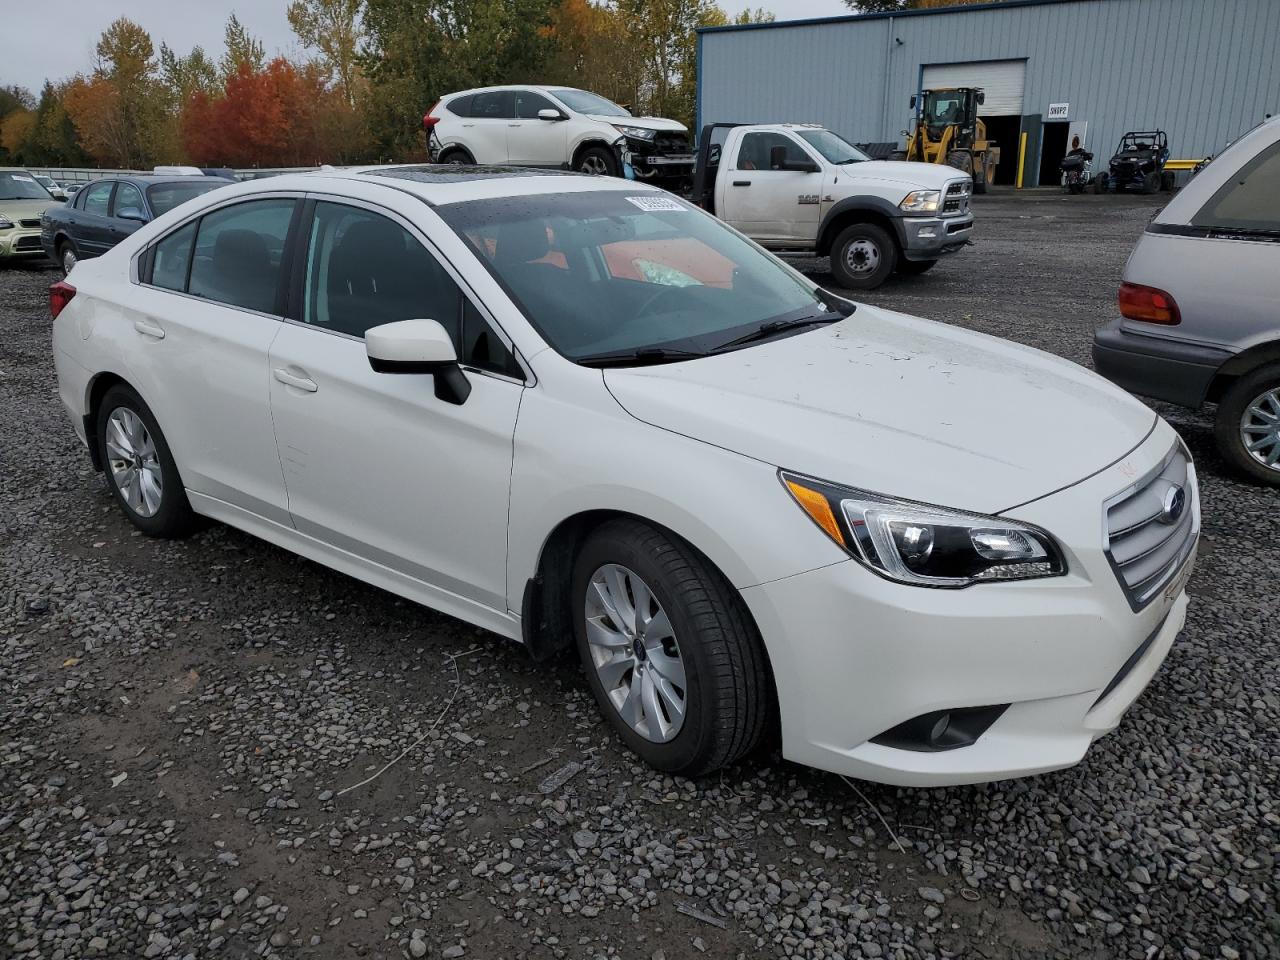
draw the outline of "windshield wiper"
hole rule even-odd
[[[575,359],[579,365],[598,368],[639,366],[652,365],[675,362],[708,356],[705,352],[669,348],[645,347],[639,349],[592,355]]]
[[[836,165],[845,165],[860,162],[864,162],[862,158],[851,157],[843,160],[836,161]]]
[[[837,311],[830,311],[825,313],[797,319],[768,321],[763,323],[755,330],[717,346],[713,352],[719,353],[742,345],[767,339],[780,333],[805,327],[838,322],[846,318],[847,314]]]

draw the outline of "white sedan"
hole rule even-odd
[[[129,520],[148,535],[174,537],[211,517],[385,589],[521,642],[538,660],[575,645],[604,716],[628,745],[659,770],[697,776],[734,762],[777,726],[787,759],[870,780],[919,785],[978,782],[1073,765],[1147,686],[1183,625],[1200,520],[1194,466],[1173,429],[1144,406],[1083,368],[1018,345],[833,297],[707,214],[656,189],[611,179],[490,168],[398,167],[283,176],[216,190],[160,217],[50,289],[61,402]]]

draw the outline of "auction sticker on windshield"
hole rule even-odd
[[[654,196],[630,196],[625,199],[642,210],[649,212],[670,211],[683,212],[686,208],[676,200],[670,197]]]

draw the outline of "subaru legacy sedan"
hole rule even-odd
[[[525,644],[536,660],[576,647],[599,708],[622,740],[658,770],[700,776],[739,759],[775,728],[787,759],[847,775],[910,786],[988,781],[1071,766],[1122,717],[1162,664],[1183,624],[1201,520],[1192,458],[1171,427],[1139,402],[1083,368],[1022,346],[832,296],[703,211],[656,188],[597,177],[498,168],[414,166],[290,175],[218,189],[161,216],[50,289],[60,399],[127,519],[149,536],[180,537],[210,517],[397,594]]]

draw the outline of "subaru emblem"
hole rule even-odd
[[[1186,504],[1186,493],[1184,487],[1175,485],[1170,487],[1166,492],[1163,499],[1161,511],[1158,518],[1161,523],[1168,525],[1174,525],[1182,517]]]

